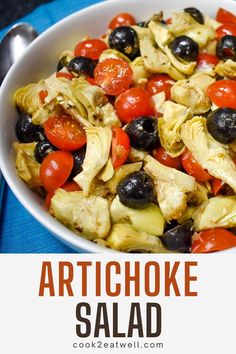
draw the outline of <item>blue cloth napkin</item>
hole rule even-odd
[[[66,246],[45,230],[23,207],[18,201],[6,185],[3,198],[3,208],[0,221],[0,253],[74,253],[75,251]],[[22,22],[27,22],[34,26],[39,33],[41,33],[58,21],[67,16],[79,10],[95,3],[101,2],[103,0],[69,0],[65,1],[57,0],[41,6],[34,10],[33,12],[21,19],[16,21],[17,23]],[[0,31],[0,38],[1,38],[14,23]]]

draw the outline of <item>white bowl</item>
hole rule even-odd
[[[17,118],[17,113],[12,101],[12,95],[15,89],[28,83],[39,80],[48,76],[54,71],[57,63],[59,53],[68,48],[73,47],[84,35],[97,36],[102,35],[105,31],[110,20],[117,14],[121,12],[130,12],[139,20],[144,20],[148,18],[153,14],[163,10],[166,18],[175,10],[180,10],[186,7],[196,6],[196,1],[184,0],[113,0],[103,2],[90,7],[76,13],[64,19],[53,26],[38,37],[29,47],[25,53],[17,63],[11,68],[2,85],[0,93],[0,167],[7,182],[15,195],[27,210],[43,225],[53,234],[62,241],[76,250],[83,250],[96,253],[110,253],[115,251],[97,245],[77,235],[62,225],[55,219],[48,214],[43,205],[43,201],[24,184],[16,175],[14,164],[15,159],[11,144],[16,140],[14,129]],[[228,0],[214,0],[214,2],[209,0],[198,0],[197,6],[201,11],[214,17],[219,7],[223,7],[235,13],[236,13],[236,2]],[[236,253],[236,248],[226,251]]]

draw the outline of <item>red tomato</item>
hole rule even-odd
[[[222,188],[225,184],[221,179],[215,178],[213,176],[213,179],[211,183],[212,191],[212,192],[215,196],[218,195],[218,194]]]
[[[76,57],[81,56],[89,57],[90,58],[94,60],[98,60],[102,52],[108,48],[107,44],[102,40],[100,39],[88,39],[83,41],[82,41],[77,44],[74,51]]]
[[[70,151],[77,150],[83,146],[86,142],[86,135],[83,129],[79,123],[66,114],[62,116],[51,116],[44,124],[45,133],[48,139],[53,145],[62,150]]]
[[[169,18],[165,21],[167,25],[171,25],[172,23],[172,18]]]
[[[69,176],[73,167],[74,162],[72,154],[68,152],[62,151],[55,151],[46,156],[41,165],[40,170],[40,178],[44,187],[48,192],[52,192],[63,185],[65,183]]]
[[[48,95],[48,91],[46,90],[41,90],[39,93],[39,98],[43,105],[45,103],[45,99]]]
[[[207,94],[213,103],[220,107],[224,106],[236,109],[236,81],[230,80],[219,80],[209,85],[209,86],[207,90]]]
[[[81,189],[77,183],[73,181],[69,182],[67,182],[60,187],[61,188],[66,191],[69,192],[81,191]]]
[[[80,191],[81,189],[77,183],[73,181],[69,182],[67,182],[60,187],[62,189],[68,192]],[[48,192],[45,199],[45,205],[49,210],[51,205],[51,200],[53,197],[55,193],[55,191],[51,192]]]
[[[108,95],[116,96],[128,89],[133,79],[133,75],[132,70],[128,63],[121,59],[108,58],[98,63],[94,71],[94,77],[96,84],[100,86]]]
[[[194,237],[193,243],[192,246],[192,253],[206,253],[224,250],[230,248],[235,247],[236,245],[236,236],[231,232],[227,230],[220,228],[214,228],[216,229],[211,229],[203,231],[202,231]]]
[[[216,32],[218,39],[220,39],[226,35],[232,35],[236,36],[236,24],[228,23],[226,23],[224,24],[217,29]]]
[[[140,116],[151,116],[155,114],[153,101],[149,92],[144,89],[140,87],[134,87],[129,89],[123,93],[116,99],[115,103],[115,107],[120,118],[123,122],[127,123],[136,118]]]
[[[126,160],[129,154],[130,146],[130,142],[129,137],[126,132],[122,129],[118,127],[115,127],[111,130],[113,131],[112,148],[112,163],[114,168],[116,168],[123,164]]]
[[[158,147],[157,149],[153,150],[153,157],[158,161],[164,165],[172,168],[179,169],[182,167],[181,156],[173,158],[170,156],[168,154],[163,147]]]
[[[201,69],[209,69],[209,67],[211,68],[217,65],[219,62],[220,61],[215,55],[206,53],[202,53],[198,55],[197,62],[197,67]]]
[[[61,72],[57,72],[56,75],[57,78],[65,78],[71,80],[74,78],[74,75],[70,74],[72,73]]]
[[[197,181],[201,182],[205,182],[213,178],[212,177],[212,176],[208,174],[208,172],[200,166],[198,162],[195,160],[193,156],[189,150],[186,150],[182,155],[182,164],[186,172],[190,175],[194,177]]]
[[[120,26],[131,26],[136,24],[136,20],[135,19],[131,14],[127,13],[121,13],[117,15],[110,21],[109,28],[112,30]]]
[[[86,77],[86,79],[85,77],[86,81],[90,83],[91,85],[96,86],[95,80],[94,79],[90,77]]]
[[[223,9],[224,8],[219,8],[218,13],[217,11],[216,19],[218,22],[225,23],[229,23],[236,24],[236,16],[227,10]]]
[[[155,95],[156,93],[163,92],[164,90],[166,100],[170,99],[171,95],[171,88],[175,82],[169,75],[165,74],[157,74],[153,76],[149,79],[149,80],[146,87],[147,91],[152,95]]]
[[[51,204],[51,200],[53,197],[55,193],[54,191],[52,192],[48,192],[45,199],[45,205],[47,209],[50,209]]]

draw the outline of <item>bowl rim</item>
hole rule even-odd
[[[45,213],[40,213],[40,207],[36,208],[30,206],[30,201],[22,195],[20,190],[13,179],[8,172],[8,168],[5,164],[1,151],[0,152],[0,169],[8,185],[16,197],[28,212],[55,237],[68,246],[78,252],[86,253],[85,252],[100,254],[119,253],[121,252],[100,245],[90,241],[68,229],[57,220],[56,220],[50,215],[45,216]],[[77,11],[67,16],[51,26],[37,37],[29,46],[19,60],[13,64],[3,81],[0,90],[0,102],[2,101],[7,83],[11,80],[16,68],[21,66],[21,63],[28,54],[29,51],[33,51],[35,47],[47,37],[48,35],[56,30],[63,24],[63,25],[75,18],[79,16],[83,16],[93,10],[105,8],[111,4],[119,4],[119,6],[125,5],[128,1],[124,0],[108,0],[99,2]],[[227,6],[227,4],[235,7],[236,11],[236,2],[232,0],[222,0],[222,6]],[[224,251],[216,252],[216,254],[231,253],[231,249],[236,249],[236,247]],[[185,4],[194,3],[190,0],[184,0]],[[137,0],[141,3],[144,0]],[[150,0],[152,1],[154,4],[154,0]]]

